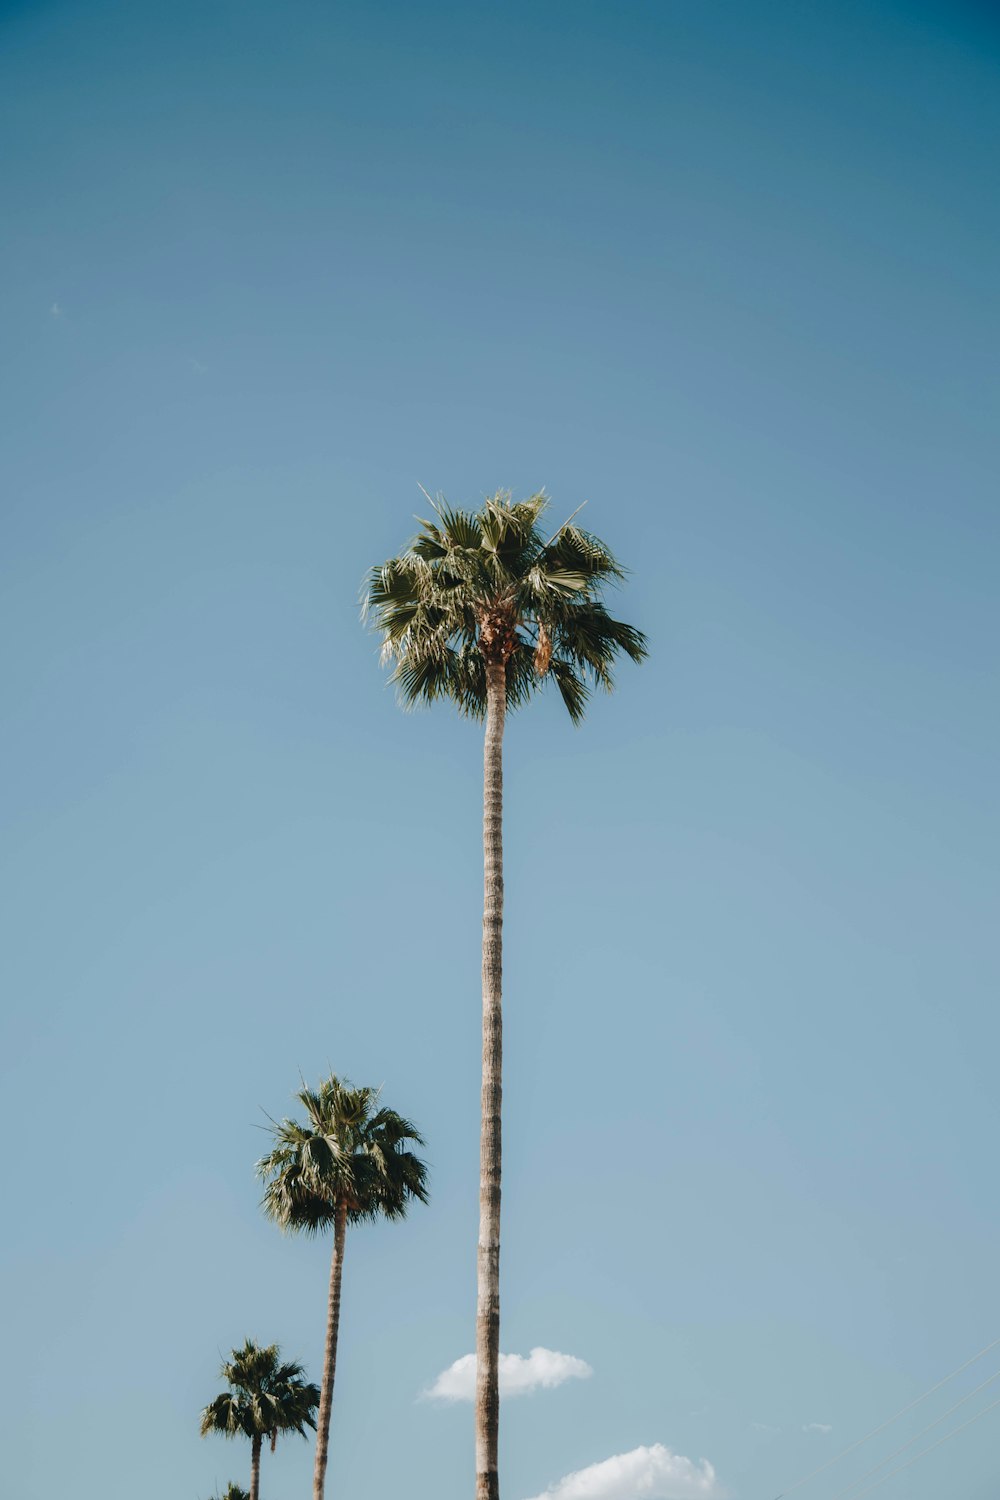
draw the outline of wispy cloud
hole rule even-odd
[[[565,1476],[532,1500],[637,1500],[641,1496],[643,1500],[724,1500],[726,1492],[719,1486],[713,1466],[705,1460],[696,1463],[660,1444],[636,1448]]]
[[[50,316],[54,319],[60,319],[63,315],[63,311],[58,302],[53,302],[50,309]]]
[[[499,1357],[499,1385],[501,1397],[513,1397],[544,1388],[553,1388],[572,1378],[587,1378],[594,1372],[583,1359],[536,1346],[527,1356],[501,1353]],[[474,1354],[468,1354],[457,1360],[437,1377],[432,1386],[423,1393],[426,1397],[451,1402],[475,1400],[476,1359]]]
[[[757,1421],[751,1423],[752,1429],[762,1434],[775,1435],[780,1433],[780,1427]]]
[[[802,1432],[811,1433],[828,1434],[833,1431],[833,1425],[816,1422],[811,1422],[803,1425]]]

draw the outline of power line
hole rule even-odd
[[[776,1496],[774,1500],[784,1500],[796,1490],[828,1469],[872,1438],[878,1435],[941,1388],[1000,1344],[1000,1338],[997,1338],[960,1366],[878,1426],[868,1432],[818,1467],[801,1478]]]
[[[939,1425],[976,1395],[1000,1377],[1000,1370],[963,1397],[944,1413],[868,1470],[835,1494],[831,1500],[839,1500],[919,1440],[935,1427]]]
[[[890,1478],[915,1464],[920,1459],[938,1448],[992,1410],[1000,1405],[1000,1398],[998,1398],[974,1416],[927,1448],[879,1479],[858,1494],[854,1500],[860,1500],[860,1497],[867,1494]]]

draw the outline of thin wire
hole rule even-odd
[[[920,1459],[938,1448],[992,1410],[1000,1405],[1000,1398],[997,1399],[974,1416],[927,1448],[879,1479],[862,1491],[858,1492],[857,1500],[862,1496],[869,1493],[890,1478],[915,1464]]]
[[[879,1434],[984,1356],[1000,1344],[999,1337],[986,1346],[970,1359],[892,1416],[815,1469],[775,1496],[775,1500],[783,1500],[789,1495],[848,1455],[870,1439]]]
[[[836,1493],[831,1500],[839,1500],[915,1443],[941,1423],[980,1392],[1000,1377],[1000,1370],[963,1397],[944,1413],[864,1473]]]

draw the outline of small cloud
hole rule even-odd
[[[53,302],[50,309],[50,316],[54,319],[60,319],[63,315],[63,311],[58,302]]]
[[[205,375],[208,371],[208,366],[195,358],[190,358],[190,365],[193,372],[198,375]]]
[[[775,1435],[779,1434],[781,1429],[779,1427],[756,1421],[751,1423],[752,1429],[762,1434]]]
[[[660,1444],[636,1448],[570,1474],[553,1484],[533,1500],[635,1500],[641,1496],[643,1500],[724,1500],[726,1492],[719,1486],[713,1466],[706,1459],[696,1463]]]
[[[581,1359],[537,1346],[526,1357],[515,1354],[499,1354],[499,1385],[501,1397],[512,1397],[528,1393],[540,1388],[553,1388],[572,1378],[588,1378],[593,1372],[590,1366]],[[469,1354],[457,1360],[437,1377],[432,1386],[423,1393],[426,1397],[450,1402],[471,1401],[475,1399],[476,1359],[474,1354]]]
[[[833,1425],[815,1422],[811,1422],[803,1425],[802,1431],[808,1433],[830,1434],[833,1430]]]

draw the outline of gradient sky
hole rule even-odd
[[[577,507],[634,571],[617,607],[651,636],[652,656],[577,732],[548,699],[511,721],[508,736],[504,1351],[544,1348],[587,1361],[595,1373],[505,1405],[504,1500],[529,1500],[570,1472],[655,1443],[711,1464],[734,1500],[768,1500],[998,1336],[998,730],[997,280],[1000,17],[969,0],[551,0],[530,4],[288,0],[30,1],[0,6],[2,501],[3,1103],[7,1152],[1,1397],[5,1490],[17,1500],[200,1500],[249,1469],[246,1446],[198,1439],[198,1410],[217,1391],[219,1358],[249,1333],[320,1369],[328,1245],[286,1241],[259,1217],[252,1166],[302,1074],[375,1082],[425,1129],[433,1172],[432,1208],[350,1238],[328,1494],[353,1500],[469,1500],[472,1412],[417,1397],[472,1346],[477,1195],[481,734],[448,713],[400,714],[356,615],[364,569],[406,543],[425,487],[467,504],[498,486],[551,492],[555,522]],[[878,1500],[996,1500],[1000,1409],[877,1491]],[[1000,1366],[998,1350],[889,1432],[796,1493],[825,1500]],[[307,1494],[311,1453],[296,1438],[264,1458],[264,1500]],[[1000,1391],[996,1385],[927,1437],[927,1445]]]

